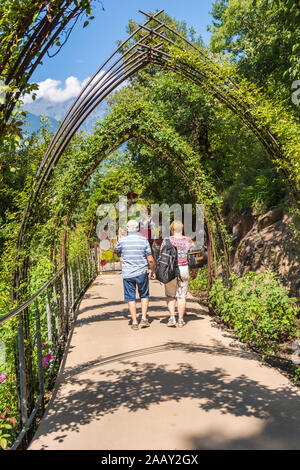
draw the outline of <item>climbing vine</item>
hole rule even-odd
[[[112,110],[103,121],[96,126],[94,134],[85,140],[79,151],[75,152],[67,161],[67,171],[62,172],[59,179],[53,181],[52,190],[55,195],[54,218],[59,222],[56,228],[63,225],[65,218],[69,219],[76,206],[82,188],[87,182],[99,164],[114,150],[129,139],[134,138],[151,147],[152,153],[156,156],[153,165],[160,165],[166,160],[177,174],[185,180],[195,201],[204,204],[206,210],[208,223],[213,224],[217,221],[221,223],[220,212],[221,201],[209,178],[201,168],[201,157],[195,153],[185,140],[178,135],[146,102],[140,100],[133,103],[123,103],[113,106]],[[222,240],[224,250],[226,246]]]
[[[242,119],[245,124],[249,127],[265,147],[270,158],[277,168],[284,173],[286,181],[295,197],[297,203],[299,194],[300,162],[300,130],[297,121],[286,109],[283,102],[271,99],[253,84],[240,76],[235,65],[224,59],[216,59],[207,51],[200,53],[191,50],[185,51],[179,50],[174,47],[169,50],[171,58],[171,63],[174,68],[194,81],[214,95]],[[191,72],[185,72],[182,66],[191,67]]]

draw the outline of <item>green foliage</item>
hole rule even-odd
[[[246,207],[252,208],[255,215],[260,215],[266,212],[271,208],[279,205],[285,202],[286,191],[278,174],[271,168],[265,168],[260,171],[258,175],[250,171],[244,170],[246,171],[238,176],[235,183],[229,187],[224,191],[223,196],[224,207],[232,208],[237,211],[239,211]]]
[[[188,47],[183,51],[165,44],[162,48],[171,55],[174,67],[188,66],[199,80],[196,85],[184,75],[149,64],[109,99],[111,110],[89,136],[80,133],[73,138],[53,172],[38,201],[24,243],[22,255],[28,257],[30,272],[27,295],[35,293],[59,266],[63,236],[67,234],[67,258],[72,258],[87,249],[87,243],[95,242],[96,210],[100,203],[116,203],[120,195],[133,190],[148,203],[204,203],[214,241],[214,253],[223,258],[225,246],[229,246],[228,238],[220,212],[223,202],[237,211],[246,206],[255,207],[259,213],[287,198],[288,186],[295,190],[299,175],[299,128],[296,121],[286,109],[286,103],[278,101],[279,93],[270,98],[270,86],[262,91],[241,76],[240,70],[249,78],[261,62],[249,53],[252,70],[246,75],[246,56],[236,65],[224,57],[219,58],[203,48],[201,39],[183,22],[177,22],[164,15],[166,22],[200,47],[201,55]],[[273,354],[281,341],[293,335],[296,327],[293,304],[272,274],[250,274],[241,279],[233,278],[231,290],[216,279],[210,294],[210,302],[223,320],[234,329],[239,339],[259,348],[266,354]],[[15,108],[12,122],[6,128],[6,145],[1,147],[2,156],[0,198],[0,315],[9,311],[11,276],[19,225],[40,163],[52,137],[44,122],[40,137],[34,136],[22,143],[19,129],[22,114]],[[5,1],[3,5],[11,4],[13,8],[3,12],[0,53],[2,60],[5,47],[11,55],[5,72],[9,73],[46,11],[46,2],[40,2],[38,16],[36,3]],[[8,373],[8,377],[0,386],[0,413],[9,408],[3,423],[10,425],[9,419],[17,417],[16,386],[14,379],[14,363],[16,323],[15,319],[1,326],[0,335],[7,348],[7,363],[0,373]],[[11,105],[20,105],[17,95],[21,91],[34,91],[35,86],[28,84],[29,76],[26,71],[13,86],[10,80],[7,90]],[[196,279],[191,281],[190,288],[206,297],[208,289],[208,273],[206,267],[199,270]],[[8,446],[17,428],[3,427],[0,419],[0,446]],[[45,299],[41,299],[42,341],[47,338]],[[221,19],[224,36],[226,2],[219,2],[214,11]],[[19,34],[19,27],[25,15],[33,21],[33,29]],[[90,15],[90,1],[70,3],[83,9]],[[29,310],[29,329],[34,330],[33,309]],[[60,14],[61,2],[55,2],[55,7],[49,15]],[[42,354],[50,353],[51,345],[46,344]],[[11,50],[12,38],[21,38]],[[219,34],[220,43],[215,39],[215,48],[223,48]],[[52,371],[48,367],[45,374],[50,380]],[[252,2],[244,0],[243,7],[250,7]],[[269,84],[275,88],[275,73]],[[129,32],[137,26],[130,21]],[[238,58],[233,46],[227,48]],[[15,152],[9,151],[13,145],[19,149]],[[244,31],[239,31],[240,38],[246,37]],[[237,14],[237,1],[232,3]],[[56,44],[60,49],[61,43],[57,37]],[[265,5],[264,0],[258,0],[258,4]],[[249,36],[243,47],[250,43]],[[50,9],[54,2],[47,2]],[[53,295],[49,301],[54,305]]]
[[[254,85],[245,79],[241,79],[236,66],[224,58],[217,60],[207,51],[200,55],[190,50],[183,51],[170,48],[174,65],[184,65],[197,70],[202,77],[201,84],[222,102],[226,100],[230,109],[248,126],[266,147],[268,157],[277,169],[281,171],[285,178],[286,183],[297,198],[298,194],[297,186],[300,179],[300,129],[296,120],[285,108],[284,104],[276,99],[271,99]]]
[[[1,423],[1,417],[0,420],[0,448],[4,449],[5,451],[8,445],[8,439],[12,438],[11,437],[11,434],[7,432],[10,431],[12,427],[9,423]]]
[[[294,378],[294,382],[300,381],[300,367],[295,370]]]
[[[208,293],[208,273],[207,266],[198,269],[196,278],[195,279],[191,279],[189,285],[190,290],[195,291],[195,293]]]
[[[30,291],[33,293],[38,291],[51,276],[54,270],[54,265],[52,261],[43,253],[36,253],[36,256],[38,256],[38,262],[32,270],[30,277]]]
[[[38,166],[49,143],[51,136],[48,130],[48,123],[46,119],[42,125],[39,138],[35,135],[30,138],[27,146],[23,144],[18,152],[7,152],[3,153],[3,159],[2,172],[0,176],[1,186],[0,192],[3,197],[0,204],[0,315],[5,314],[11,307],[11,285],[12,273],[15,266],[15,250],[19,227],[32,185]],[[50,221],[51,229],[45,223],[36,226],[36,231],[33,231],[33,240],[32,245],[27,249],[31,256],[32,267],[31,272],[31,293],[35,292],[45,281],[49,276],[51,269],[49,266],[49,248],[47,244],[50,235],[43,237],[47,227],[51,232],[52,226]],[[38,219],[43,217],[43,207],[40,205],[40,212]],[[28,294],[30,297],[30,284],[28,284]],[[10,172],[12,165],[16,171]],[[33,271],[36,267],[37,272]],[[47,213],[49,217],[49,209]]]
[[[68,255],[69,259],[71,259],[81,253],[85,252],[87,249],[87,231],[85,226],[83,225],[78,224],[76,227],[69,231],[69,235],[67,245],[68,251]]]
[[[85,0],[80,2],[76,0],[68,2],[61,0],[40,1],[36,0],[2,0],[0,4],[0,83],[2,83],[0,91],[4,97],[0,103],[0,151],[19,148],[22,137],[21,127],[26,113],[20,109],[22,102],[22,96],[27,93],[31,93],[37,90],[37,84],[29,83],[30,78],[46,53],[54,46],[58,48],[53,55],[57,54],[68,38],[76,22],[84,12],[91,20],[91,1]],[[71,26],[68,33],[64,35],[67,25]],[[84,27],[89,23],[85,21]]]
[[[296,113],[298,111],[291,101],[291,87],[293,80],[299,79],[300,73],[299,53],[300,49],[300,13],[298,1],[292,0],[277,0],[273,1],[267,0],[218,0],[214,2],[212,11],[213,19],[211,42],[211,48],[213,52],[228,52],[237,63],[239,70],[244,76],[264,89],[271,96],[277,95],[286,100],[286,105],[290,105]]]
[[[150,104],[140,99],[133,102],[124,102],[114,105],[110,114],[106,116],[102,122],[97,124],[94,134],[86,139],[75,153],[68,158],[67,169],[55,182],[52,188],[56,195],[55,204],[55,210],[60,213],[60,217],[73,211],[78,199],[81,189],[88,181],[93,171],[110,153],[112,148],[116,148],[129,139],[133,139],[151,147],[151,152],[143,156],[144,163],[148,159],[148,170],[151,166],[151,173],[147,175],[149,179],[148,188],[152,188],[152,182],[155,171],[160,172],[160,178],[156,174],[157,185],[162,184],[165,176],[164,169],[165,167],[168,175],[175,173],[177,180],[177,190],[181,189],[183,181],[192,195],[207,203],[207,210],[218,205],[220,201],[212,184],[201,168],[201,158],[190,146],[153,108]],[[131,176],[129,177],[123,169],[119,169],[105,180],[105,185],[99,189],[96,199],[100,201],[109,196],[113,199],[117,197],[121,188],[138,181],[142,182],[143,174],[140,155],[136,161],[132,155],[133,161],[140,171],[140,176],[130,168]],[[155,165],[158,170],[154,169]],[[140,189],[143,190],[142,184]]]
[[[294,304],[295,299],[289,298],[285,289],[281,286],[279,280],[271,273],[265,272],[261,274],[249,273],[241,278],[234,276],[231,279],[232,287],[228,288],[218,279],[215,281],[209,294],[210,305],[223,321],[233,329],[238,339],[242,342],[246,342],[255,347],[267,355],[274,354],[278,348],[280,342],[286,340],[295,336],[298,327],[296,322],[297,310]]]
[[[0,449],[6,450],[8,446],[11,446],[20,430],[20,426],[17,424],[19,420],[19,412],[17,408],[16,397],[16,386],[15,375],[13,371],[9,372],[6,368],[7,372],[7,377],[5,381],[0,384]]]

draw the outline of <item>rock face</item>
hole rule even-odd
[[[291,217],[284,215],[281,209],[277,208],[253,220],[251,228],[240,238],[239,243],[233,244],[233,250],[231,259],[233,271],[240,276],[244,275],[249,271],[260,273],[266,270],[270,270],[277,274],[292,296],[299,297],[300,291],[300,250],[299,233],[293,231],[290,226],[291,222]],[[241,225],[238,230],[241,232]],[[249,221],[248,227],[251,225]]]
[[[280,220],[282,220],[284,214],[283,213],[283,209],[281,208],[276,208],[272,210],[271,210],[265,214],[259,217],[257,221],[258,225],[258,230],[261,231],[265,228],[271,225]]]
[[[232,230],[233,234],[231,241],[233,249],[231,260],[231,262],[233,262],[235,250],[236,250],[240,242],[250,230],[252,227],[254,223],[255,219],[250,209],[245,209],[247,210],[244,210],[239,221],[236,225],[234,225]]]

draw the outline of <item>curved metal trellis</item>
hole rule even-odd
[[[238,90],[239,86],[231,77],[225,79],[220,76],[213,63],[214,59],[201,50],[166,24],[159,19],[163,9],[152,15],[140,10],[146,17],[145,23],[139,25],[135,31],[120,45],[115,50],[93,75],[71,106],[53,138],[41,163],[25,210],[20,228],[17,245],[17,260],[22,248],[24,237],[28,230],[38,199],[50,176],[71,139],[86,119],[99,104],[114,90],[141,69],[150,64],[168,69],[182,76],[201,87],[205,83],[210,93],[234,112],[251,130],[262,143],[270,155],[277,156],[281,155],[280,145],[270,131],[261,123],[257,124],[246,102],[241,97],[238,101],[232,90]],[[200,57],[206,67],[200,70],[188,63],[175,61],[168,50],[163,49],[163,45],[171,45],[182,51],[189,50],[190,54]],[[77,267],[73,276],[71,268],[70,278],[66,277],[66,285],[70,284],[68,305],[73,305],[80,293],[76,292],[77,272]],[[19,309],[7,315],[13,316],[20,315],[19,331],[23,328],[21,315],[25,316],[27,305],[23,304]],[[208,246],[210,265],[213,248],[213,239],[208,225]],[[14,283],[18,289],[19,277],[19,271],[16,267]],[[27,423],[26,406],[24,406],[23,424]],[[20,370],[20,378],[23,372],[22,366]],[[179,40],[174,43],[174,36]],[[78,279],[80,278],[80,267]]]
[[[91,112],[112,92],[119,86],[142,68],[151,63],[173,71],[182,75],[198,85],[203,86],[203,82],[208,80],[207,73],[200,71],[188,64],[179,64],[174,62],[169,54],[161,49],[163,44],[170,44],[182,51],[187,46],[194,53],[198,54],[205,62],[206,69],[215,75],[217,81],[209,83],[210,92],[240,117],[262,143],[270,155],[281,155],[281,150],[279,144],[269,130],[261,125],[258,127],[246,104],[241,100],[237,102],[236,97],[230,94],[230,88],[240,88],[230,77],[223,85],[223,89],[220,83],[221,77],[216,73],[212,66],[213,59],[206,54],[172,28],[159,19],[164,10],[159,11],[153,15],[138,10],[148,18],[123,42],[116,49],[111,55],[98,69],[88,82],[69,109],[59,128],[53,138],[38,170],[28,203],[24,213],[18,237],[17,250],[21,250],[23,237],[27,227],[29,218],[37,199],[53,170],[71,139]],[[131,39],[138,39],[133,45],[123,52],[124,48]],[[174,36],[179,39],[180,43],[172,41]],[[150,27],[149,22],[155,23],[154,27]]]

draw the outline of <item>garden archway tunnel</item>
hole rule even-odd
[[[54,218],[58,221],[55,232],[62,230],[61,260],[62,264],[66,264],[66,227],[69,223],[83,187],[100,164],[104,160],[115,150],[130,139],[134,139],[150,147],[155,152],[155,160],[152,165],[160,166],[167,162],[172,167],[174,172],[185,181],[195,202],[204,204],[205,210],[206,227],[208,236],[209,273],[211,279],[212,269],[212,251],[214,243],[211,233],[211,224],[216,222],[221,248],[226,251],[226,246],[222,231],[219,199],[213,185],[201,167],[201,158],[179,134],[172,128],[165,121],[146,101],[140,100],[132,103],[123,103],[113,106],[112,110],[97,126],[93,135],[87,138],[79,154],[72,154],[66,163],[67,168],[51,189],[51,193],[47,195],[47,200],[54,200],[55,212]]]
[[[207,51],[199,49],[158,18],[162,10],[153,15],[143,12],[147,18],[114,52],[102,65],[91,78],[72,105],[52,140],[40,166],[25,210],[18,237],[17,252],[21,251],[25,234],[29,231],[33,213],[43,189],[69,142],[86,118],[107,96],[130,77],[149,64],[153,64],[175,72],[206,90],[236,114],[261,142],[275,166],[283,173],[292,193],[296,199],[298,192],[298,172],[299,164],[297,156],[300,147],[297,129],[291,119],[283,126],[286,116],[284,110],[268,100],[256,87],[240,77],[235,67],[211,55]],[[14,286],[19,286],[19,273],[15,272]]]
[[[203,159],[176,131],[165,123],[163,118],[143,100],[115,105],[103,121],[99,123],[93,139],[86,139],[81,155],[74,154],[64,160],[65,150],[82,123],[103,100],[129,78],[148,65],[159,67],[175,73],[204,89],[235,114],[262,144],[275,167],[281,171],[295,198],[298,193],[298,175],[299,167],[298,156],[300,149],[299,131],[284,109],[269,100],[253,85],[242,79],[234,66],[223,61],[196,47],[159,19],[162,11],[152,15],[145,13],[147,20],[142,24],[124,41],[91,78],[71,107],[52,140],[37,173],[20,228],[17,246],[18,263],[14,276],[15,299],[19,301],[27,293],[22,291],[27,275],[26,249],[30,244],[34,227],[38,220],[36,216],[42,204],[42,210],[50,206],[50,198],[52,178],[59,163],[62,170],[60,181],[55,179],[58,186],[53,188],[60,198],[53,198],[57,223],[55,229],[63,236],[78,201],[80,192],[98,165],[118,147],[129,140],[134,139],[154,149],[157,166],[164,161],[169,163],[180,176],[190,183],[192,193],[196,201],[204,203],[206,210],[206,223],[209,234],[209,251],[213,249],[213,238],[210,227],[212,222],[225,260],[227,251],[226,236],[220,213],[220,200],[214,186],[200,165]],[[20,332],[24,324],[26,340],[30,337],[26,318],[28,311],[24,309],[20,316]],[[66,267],[67,263],[64,236],[62,264]]]

